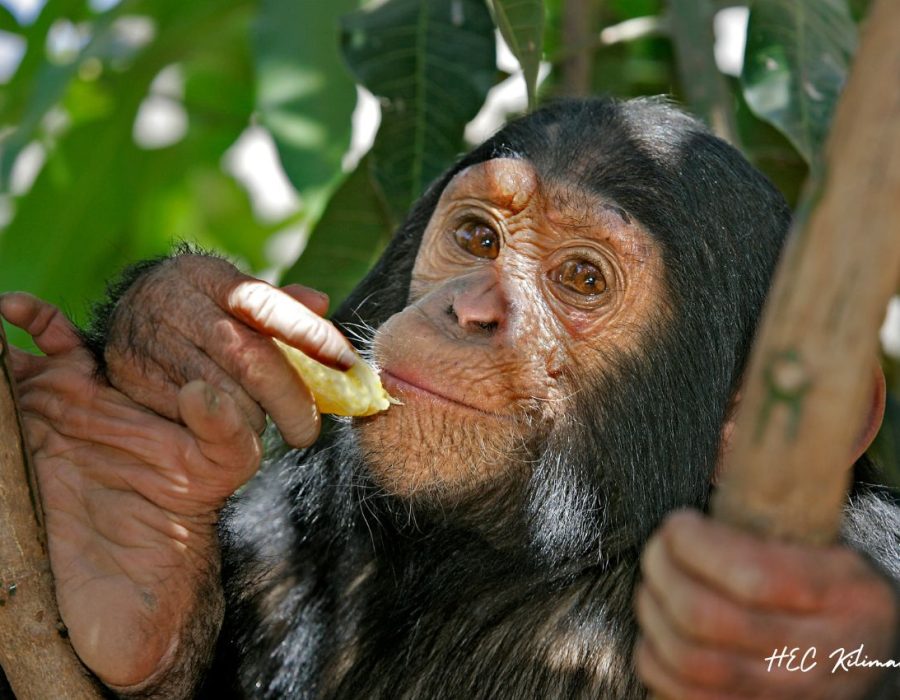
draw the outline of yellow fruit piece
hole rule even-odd
[[[377,374],[370,365],[358,357],[355,365],[345,372],[332,369],[314,360],[299,350],[285,344],[277,339],[273,339],[276,345],[299,374],[312,393],[319,412],[343,416],[368,416],[388,409],[392,403],[398,403],[384,389]]]

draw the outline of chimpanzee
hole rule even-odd
[[[868,659],[897,659],[900,509],[876,486],[863,453],[880,418],[881,390],[861,436],[841,546],[816,549],[758,540],[703,517],[730,429],[747,353],[791,215],[780,194],[741,155],[688,116],[660,100],[559,101],[512,123],[456,163],[416,204],[376,266],[333,317],[359,343],[401,405],[364,419],[321,422],[308,392],[268,340],[275,335],[335,367],[353,364],[343,337],[322,318],[328,300],[304,288],[277,289],[242,275],[223,259],[189,252],[141,265],[121,282],[89,331],[79,336],[50,305],[20,294],[2,299],[3,315],[32,333],[47,358],[14,353],[14,366],[42,490],[61,610],[78,654],[101,679],[123,696],[295,698],[644,698],[646,682],[660,697],[860,698],[892,693],[890,675],[877,668],[832,671],[834,650],[863,648]],[[270,432],[261,470],[262,405],[285,439]]]

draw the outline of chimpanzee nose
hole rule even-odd
[[[507,316],[508,304],[499,280],[493,273],[486,271],[482,273],[475,273],[460,279],[452,294],[450,304],[446,307],[446,312],[458,326],[466,331],[491,334],[503,326]]]

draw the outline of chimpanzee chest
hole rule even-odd
[[[327,698],[500,698],[603,698],[628,700],[646,697],[634,674],[630,657],[635,635],[629,604],[608,581],[587,580],[551,592],[521,589],[490,591],[427,609],[412,610],[409,601],[395,600],[392,607],[381,609],[378,615],[364,614],[336,626],[335,647],[322,674],[321,695]]]

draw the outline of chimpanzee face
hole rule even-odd
[[[465,168],[448,183],[425,230],[412,275],[408,306],[378,329],[374,350],[388,391],[404,404],[359,424],[361,442],[377,482],[389,491],[403,496],[434,495],[451,500],[496,482],[527,478],[535,447],[567,412],[572,399],[591,379],[604,375],[606,360],[635,352],[649,328],[668,316],[661,252],[657,243],[633,216],[615,204],[570,182],[543,179],[532,164],[525,159],[497,158]]]

